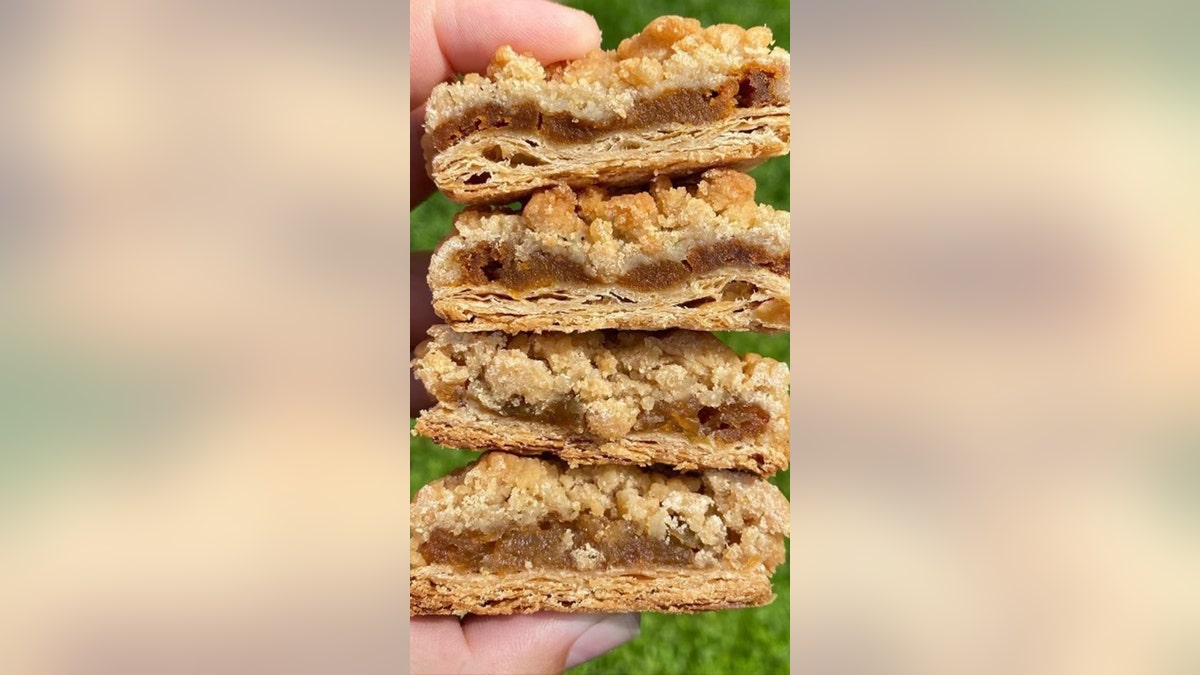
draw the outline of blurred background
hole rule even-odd
[[[571,669],[571,673],[774,673],[788,670],[789,566],[786,562],[777,569],[772,581],[777,598],[773,604],[760,608],[691,615],[644,614],[641,637],[593,661]],[[702,24],[731,23],[747,27],[765,25],[771,28],[778,46],[789,49],[789,3],[779,0],[735,4],[718,0],[674,0],[659,2],[615,2],[571,0],[564,3],[593,14],[603,34],[603,49],[615,49],[621,40],[639,32],[653,19],[666,13],[697,18]],[[442,448],[419,436],[411,441],[410,480],[412,494],[429,481],[473,460],[479,454]],[[454,214],[462,209],[438,193],[412,211],[412,250],[429,251],[450,231]],[[757,181],[757,200],[781,210],[789,210],[789,157],[771,158],[750,173]],[[755,352],[785,362],[789,359],[788,334],[765,335],[728,333],[719,335],[740,353]],[[770,479],[787,495],[789,491],[789,471],[780,472]]]
[[[404,299],[396,296],[408,264],[402,130],[405,8],[402,4],[182,0],[6,0],[0,3],[0,599],[0,673],[129,673],[402,672],[407,664],[401,640],[406,627],[405,542],[405,425],[395,412],[405,400]]]
[[[1200,113],[1196,75],[1195,3],[851,3],[802,4],[793,10],[793,430],[792,664],[802,673],[909,674],[952,673],[1159,674],[1200,672],[1200,277]]]

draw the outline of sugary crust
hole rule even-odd
[[[415,350],[414,372],[447,413],[461,408],[474,412],[479,420],[514,416],[513,405],[549,424],[562,424],[555,411],[570,410],[570,427],[562,427],[567,434],[592,436],[598,444],[624,438],[656,410],[707,407],[719,410],[736,403],[757,406],[766,417],[758,433],[738,440],[726,440],[698,432],[666,431],[660,436],[674,436],[678,443],[694,443],[714,456],[738,445],[756,447],[764,457],[787,453],[789,428],[788,365],[752,353],[742,358],[712,334],[693,331],[557,333],[506,335],[502,333],[458,333],[443,325],[430,329],[430,337]]]
[[[580,332],[610,329],[654,331],[675,328],[699,331],[739,331],[778,332],[790,330],[790,279],[763,269],[735,269],[709,274],[669,291],[639,292],[617,287],[551,288],[520,296],[496,284],[471,285],[440,288],[434,291],[434,311],[455,330],[460,332],[501,331],[508,333],[549,331]]]
[[[560,184],[576,187],[592,185],[628,186],[645,184],[658,175],[681,176],[717,166],[748,170],[766,159],[788,153],[790,138],[790,112],[785,106],[738,109],[727,118],[704,124],[677,123],[645,129],[613,132],[585,144],[551,141],[536,133],[496,129],[477,132],[435,154],[428,134],[423,141],[429,172],[437,186],[453,200],[464,204],[505,203],[521,198],[539,189]]]
[[[568,113],[582,120],[597,121],[630,115],[639,101],[681,88],[715,88],[747,67],[757,67],[781,74],[781,94],[787,95],[789,56],[785,50],[771,47],[773,36],[766,26],[748,29],[726,24],[702,28],[698,21],[674,16],[656,18],[639,34],[624,40],[614,52],[597,50],[576,61],[545,67],[530,56],[517,54],[508,46],[498,49],[485,75],[467,74],[462,81],[436,86],[427,103],[426,128],[430,131],[480,105],[497,102],[510,106],[533,101],[545,113]]]
[[[752,443],[734,442],[719,445],[688,439],[680,435],[657,432],[641,432],[606,441],[585,435],[571,434],[554,425],[505,418],[462,407],[454,408],[440,405],[421,414],[414,432],[447,447],[477,450],[492,450],[532,456],[552,454],[574,466],[612,463],[639,466],[658,464],[681,470],[721,469],[738,470],[768,476],[788,467],[789,457],[786,438],[780,443],[765,443],[760,440]]]
[[[410,615],[533,613],[539,611],[572,612],[649,612],[686,613],[767,605],[775,598],[766,572],[734,572],[719,570],[644,570],[633,573],[621,571],[528,571],[509,574],[457,573],[443,565],[411,569],[410,584]]]
[[[470,276],[456,261],[457,253],[482,243],[510,247],[519,260],[544,251],[573,261],[601,282],[611,283],[635,267],[658,259],[683,260],[694,247],[721,241],[736,241],[760,248],[771,257],[788,257],[790,241],[790,214],[755,202],[756,180],[744,173],[726,169],[707,170],[694,182],[673,185],[671,179],[661,175],[647,188],[630,193],[591,185],[574,190],[562,185],[535,193],[518,214],[506,209],[470,208],[456,216],[454,233],[440,244],[432,260],[428,280],[435,293],[442,288],[463,285]]]

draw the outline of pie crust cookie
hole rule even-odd
[[[428,277],[435,311],[457,331],[499,330],[512,333],[525,331],[656,330],[671,328],[768,332],[788,330],[790,314],[790,214],[754,202],[755,182],[749,175],[728,169],[713,169],[690,181],[672,181],[662,175],[641,191],[593,187],[573,189],[561,186],[536,192],[519,213],[507,208],[469,208],[456,217],[454,233],[441,242],[431,260]]]
[[[642,466],[658,464],[682,470],[727,469],[770,475],[789,466],[788,365],[753,353],[740,357],[712,334],[687,331],[639,332],[608,331],[572,334],[455,333],[445,326],[435,326],[415,353],[414,372],[438,403],[419,417],[414,432],[445,446],[475,450],[496,450],[526,455],[553,454],[573,465],[613,463]]]
[[[589,612],[688,612],[764,605],[773,600],[769,576],[785,557],[784,537],[789,535],[789,508],[785,496],[765,479],[725,470],[686,474],[613,465],[570,468],[558,461],[488,452],[474,463],[423,487],[413,500],[410,540],[410,614],[505,614],[544,611]]]
[[[427,102],[423,146],[431,178],[449,198],[464,204],[511,202],[543,187],[561,183],[573,186],[644,184],[657,175],[679,175],[717,166],[748,167],[788,151],[790,116],[789,53],[771,46],[774,37],[767,27],[744,28],[726,24],[704,28],[694,19],[666,16],[654,20],[639,34],[623,41],[615,51],[593,51],[582,59],[546,66],[505,46],[496,52],[485,75],[474,74],[436,87]]]

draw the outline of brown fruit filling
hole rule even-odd
[[[497,246],[487,243],[479,243],[473,247],[455,252],[455,264],[462,270],[464,283],[479,285],[493,282],[517,292],[571,284],[578,285],[605,283],[578,263],[562,256],[540,251],[525,259],[517,258],[511,246]],[[760,246],[733,240],[727,240],[695,247],[688,252],[684,261],[656,260],[634,268],[616,279],[616,285],[632,290],[641,291],[665,290],[678,285],[692,275],[703,274],[720,269],[765,267],[780,275],[790,276],[790,254],[773,255]]]
[[[429,133],[434,151],[440,152],[471,134],[479,131],[501,128],[522,132],[534,131],[551,140],[567,143],[584,143],[611,132],[649,128],[671,123],[703,124],[726,118],[734,109],[787,105],[788,101],[780,93],[781,72],[760,68],[748,68],[720,89],[677,89],[640,102],[628,116],[597,124],[574,117],[569,113],[543,114],[532,102],[513,107],[490,103],[470,109],[454,120],[445,122]]]
[[[584,514],[574,522],[542,522],[537,528],[511,529],[497,535],[488,535],[470,529],[459,536],[440,528],[432,530],[418,550],[428,563],[450,565],[460,571],[492,570],[504,572],[523,570],[527,561],[539,569],[580,569],[569,551],[589,546],[601,553],[607,568],[660,566],[683,567],[692,563],[695,553],[703,547],[690,529],[670,536],[664,541],[652,538],[632,523],[623,519],[608,520]],[[569,531],[573,533],[569,539],[564,534]]]
[[[761,406],[741,402],[718,407],[702,407],[696,413],[703,434],[725,441],[737,441],[751,435],[756,435],[765,429],[770,419],[768,414]]]

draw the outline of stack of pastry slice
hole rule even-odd
[[[766,478],[789,465],[788,367],[757,354],[739,355],[706,330],[780,331],[788,329],[790,264],[788,214],[754,202],[755,181],[738,170],[788,150],[788,55],[770,46],[771,32],[663,16],[615,50],[549,68],[501,48],[485,76],[472,76],[436,89],[427,108],[425,147],[433,179],[449,196],[469,205],[434,255],[428,276],[436,311],[444,320],[415,351],[414,371],[438,403],[419,417],[415,431],[445,446],[484,451],[480,460],[422,488],[412,502],[410,609],[413,614],[511,613],[541,611],[695,611],[759,605],[772,601],[770,574],[783,561],[789,526],[787,499]]]

